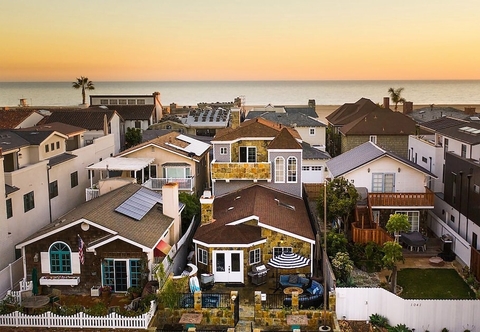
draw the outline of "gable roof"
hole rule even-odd
[[[295,113],[301,113],[310,117],[314,118],[318,118],[318,114],[316,112],[315,107],[311,107],[305,106],[304,107],[298,106],[282,106],[284,107],[286,112],[290,114]]]
[[[305,142],[301,142],[302,150],[302,159],[305,160],[316,160],[321,159],[319,160],[331,159],[331,157],[329,153],[325,151],[321,151],[321,150],[311,146],[311,145]]]
[[[36,113],[36,111],[32,109],[23,109],[15,108],[17,109],[8,110],[4,109],[0,109],[0,129],[13,129],[20,125],[24,121],[30,116],[34,113]]]
[[[149,141],[141,143],[124,151],[116,156],[125,156],[133,152],[152,146],[160,148],[181,155],[190,159],[191,158],[198,162],[202,159],[203,155],[210,149],[210,144],[201,141],[186,135],[171,131],[162,136],[159,136]]]
[[[272,140],[268,146],[268,149],[301,149],[301,145],[300,144],[292,135],[285,126],[276,137]]]
[[[57,110],[52,109],[50,115],[45,118],[44,124],[49,124],[53,122],[59,122],[64,123],[82,128],[89,130],[104,130],[104,118],[106,115],[107,122],[110,122],[116,114],[123,120],[119,114],[115,111],[100,107],[96,108],[92,107],[87,109]]]
[[[59,122],[53,122],[51,123],[38,125],[31,127],[19,129],[16,130],[19,131],[27,131],[31,130],[42,131],[55,131],[69,137],[83,133],[87,130],[83,128]]]
[[[214,221],[208,224],[201,225],[197,230],[194,236],[194,240],[211,245],[248,244],[263,240],[261,236],[261,227],[273,229],[313,243],[315,238],[309,219],[309,216],[302,198],[297,197],[259,185],[254,185],[214,199],[213,206],[213,215]],[[255,218],[258,222],[258,227],[247,222]]]
[[[468,144],[475,145],[480,144],[480,123],[473,121],[469,122],[461,122],[453,126],[445,127],[436,131],[443,135],[460,141]]]
[[[30,145],[30,143],[25,139],[13,131],[9,130],[0,130],[0,148],[2,149],[2,153],[8,152],[13,150],[17,150],[20,148],[25,147]]]
[[[388,109],[378,107],[373,109],[368,113],[344,125],[340,128],[340,132],[345,135],[411,135],[416,133],[416,124],[414,120],[400,112],[395,112]]]
[[[411,167],[423,173],[436,178],[436,175],[408,160],[386,151],[371,142],[366,142],[326,162],[327,166],[334,178],[341,176],[366,164],[385,156],[387,156]]]
[[[330,123],[335,126],[342,126],[363,116],[378,108],[386,110],[374,103],[370,99],[364,98],[360,98],[357,102],[353,103],[348,103],[344,104],[338,108],[333,112],[326,117],[326,120]]]
[[[240,124],[240,126],[234,129],[230,127],[223,129],[219,130],[211,142],[224,141],[231,141],[238,140],[242,138],[272,138],[276,137],[285,126],[262,118],[257,118],[245,121]],[[294,138],[300,139],[300,136],[297,131],[292,128],[288,127],[287,128],[290,132]]]
[[[160,209],[154,208],[150,209],[140,221],[138,221],[121,213],[115,212],[116,208],[143,187],[137,184],[128,184],[92,200],[86,202],[78,206],[70,212],[44,227],[18,244],[18,248],[54,233],[59,232],[64,229],[77,224],[83,221],[105,228],[113,234],[123,237],[145,247],[152,248],[156,245],[159,239],[170,226],[174,220],[164,215]]]
[[[468,121],[462,120],[456,118],[452,118],[447,116],[443,117],[429,121],[424,122],[420,124],[421,129],[422,128],[429,129],[435,131],[455,126],[459,124],[463,124],[468,123]]]
[[[282,124],[286,126],[294,127],[298,126],[299,127],[326,127],[326,125],[320,121],[304,114],[299,112],[286,113],[266,112],[256,112],[253,114],[258,114],[257,116],[261,117],[268,120]],[[249,115],[247,115],[247,119],[252,119],[249,112]]]

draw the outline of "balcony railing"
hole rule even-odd
[[[186,190],[190,191],[193,190],[194,186],[194,177],[191,177],[187,178],[151,178],[144,183],[143,186],[153,190],[162,190],[162,186],[167,183],[171,183],[174,182],[178,184],[179,188],[179,190]]]
[[[271,180],[271,164],[267,162],[247,163],[220,163],[216,162],[212,164],[212,179],[217,180]]]
[[[368,193],[368,198],[370,205],[374,207],[379,206],[413,206],[432,207],[433,209],[434,203],[434,193],[427,188],[425,188],[426,192],[422,193]]]
[[[100,196],[100,191],[99,189],[87,188],[86,189],[86,201],[87,201],[91,200]]]

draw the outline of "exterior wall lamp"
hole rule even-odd
[[[36,264],[39,260],[39,254],[37,253],[36,252],[33,258],[33,259]]]

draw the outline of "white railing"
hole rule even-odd
[[[167,183],[171,183],[173,182],[178,183],[179,189],[180,190],[192,190],[194,186],[194,177],[191,177],[187,178],[151,178],[144,183],[143,186],[153,190],[162,190],[162,186]]]
[[[19,284],[21,288],[21,283],[24,277],[23,270],[23,257],[21,257],[0,271],[0,299],[6,295],[9,290],[19,289]]]
[[[480,326],[480,301],[476,300],[421,300],[403,299],[384,289],[380,288],[336,288],[336,312],[338,319],[366,321],[373,314],[378,314],[387,318],[391,326],[395,326],[398,324],[404,324],[416,331],[441,331],[444,327],[451,331],[463,331],[474,326]]]
[[[0,326],[27,327],[65,328],[87,328],[130,329],[147,329],[154,315],[157,308],[156,301],[152,300],[149,311],[141,315],[130,317],[123,316],[114,312],[104,316],[93,316],[80,312],[70,316],[64,316],[55,314],[49,311],[39,315],[29,315],[16,311],[10,314],[0,315]]]
[[[91,200],[100,196],[100,191],[99,189],[87,188],[86,189],[86,201],[87,201]]]

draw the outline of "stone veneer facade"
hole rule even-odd
[[[408,135],[376,135],[377,139],[377,145],[383,149],[387,151],[395,154],[406,159],[408,158]],[[353,135],[343,136],[342,134],[341,141],[341,149],[342,153],[353,149],[370,140],[370,135]]]

